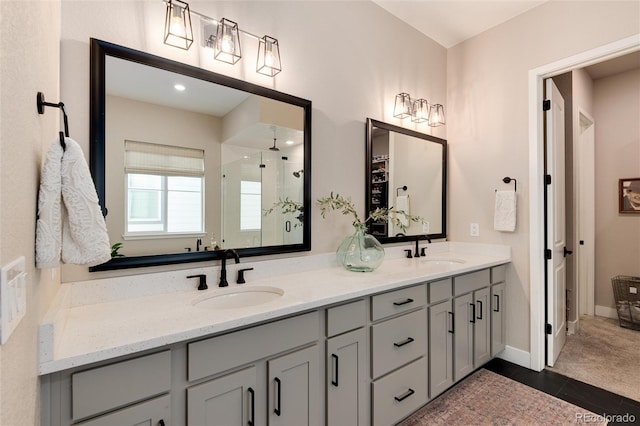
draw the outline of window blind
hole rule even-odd
[[[191,148],[135,141],[125,140],[125,173],[138,173],[187,176],[204,176],[204,150]]]

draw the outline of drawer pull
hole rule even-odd
[[[255,426],[255,394],[254,390],[250,387],[249,386],[248,390],[251,399],[250,404],[250,419],[247,424],[249,425],[247,426]]]
[[[499,294],[495,294],[494,296],[496,299],[496,308],[492,311],[496,312],[500,312],[500,298]]]
[[[398,397],[399,396],[394,397],[395,400],[399,402],[400,402],[404,400],[414,394],[415,392],[413,389],[409,388],[407,392],[406,392],[402,395]]]
[[[475,303],[479,304],[479,309],[478,307],[479,312],[479,316],[476,317],[477,319],[482,320],[483,318],[483,304],[481,300],[479,300]]]
[[[470,303],[469,305],[472,309],[471,318],[469,322],[476,324],[475,323],[476,311],[475,307],[477,306],[473,303]]]
[[[395,347],[401,347],[410,343],[414,341],[414,339],[410,337],[407,338],[407,339],[401,342],[395,343],[394,344]]]
[[[336,380],[332,379],[331,384],[336,387],[339,387],[338,383],[339,365],[339,359],[337,355],[333,354],[331,355],[334,361],[334,365],[335,365],[334,369],[335,375],[334,373],[335,379]]]
[[[449,330],[448,331],[449,333],[454,334],[455,332],[455,324],[454,319],[455,321],[454,312],[448,312],[448,313],[450,317],[450,324],[451,326]]]
[[[410,298],[407,298],[406,300],[399,302],[393,302],[393,305],[396,306],[400,306],[414,302],[414,299]]]
[[[278,416],[282,415],[281,414],[281,382],[280,380],[277,376],[274,380],[277,387],[277,393],[276,391],[277,400],[277,404],[275,404],[274,413]]]

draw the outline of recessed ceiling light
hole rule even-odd
[[[174,88],[179,91],[183,91],[187,89],[186,88],[184,85],[180,84],[176,84],[175,83]]]
[[[288,145],[293,145],[295,142],[291,140],[287,140],[286,143]]]

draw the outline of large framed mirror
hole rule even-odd
[[[396,229],[393,223],[384,221],[370,224],[368,231],[383,243],[410,241],[427,238],[431,239],[446,238],[446,212],[447,140],[368,118],[366,125],[366,213],[371,212],[377,208],[392,207],[422,218],[424,223],[406,223],[406,229]]]
[[[223,249],[235,249],[241,257],[311,250],[310,208],[311,162],[311,101],[202,69],[96,39],[91,39],[90,166],[109,233],[111,243],[122,243],[118,253],[122,256],[90,269],[94,271],[212,260],[220,257]],[[273,207],[285,201],[290,208]]]

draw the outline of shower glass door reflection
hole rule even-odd
[[[301,243],[303,238],[301,216],[302,212],[284,213],[278,207],[271,214],[265,214],[277,201],[290,200],[302,204],[303,194],[302,161],[292,161],[280,151],[260,151],[223,165],[223,228],[222,242],[224,248],[244,248]]]

